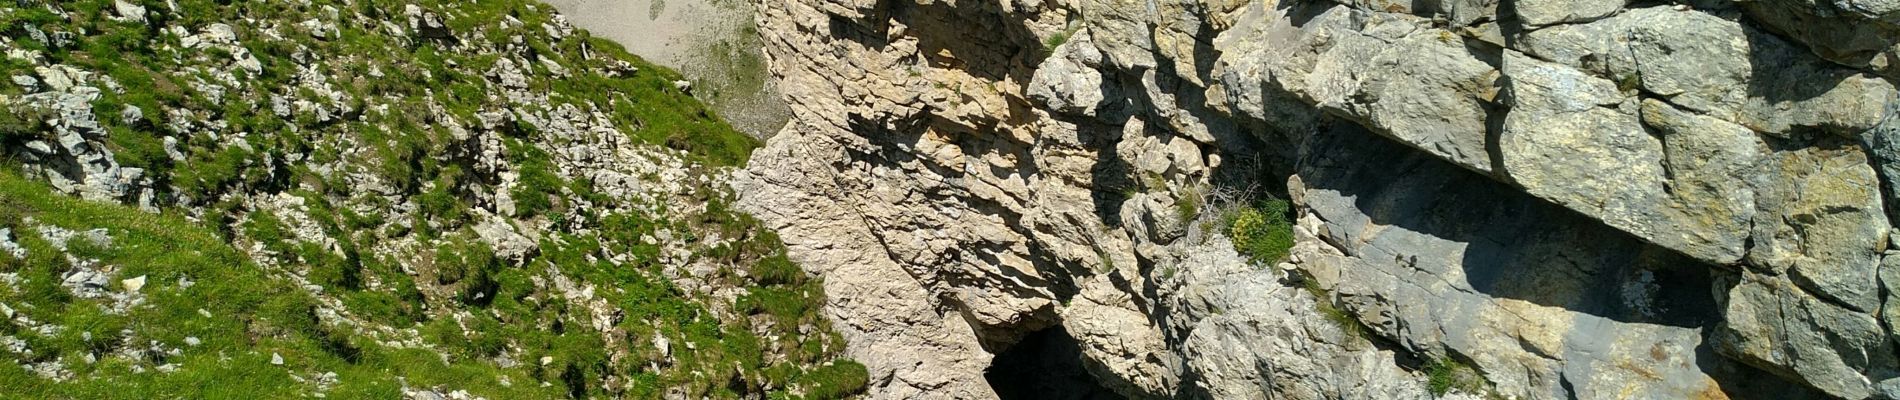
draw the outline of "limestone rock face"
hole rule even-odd
[[[796,0],[760,3],[761,34],[795,117],[733,180],[741,205],[784,234],[793,258],[827,279],[828,314],[842,325],[853,356],[871,369],[874,397],[991,398],[984,368],[1028,334],[1061,327],[1100,386],[1134,397],[1429,398],[1425,369],[1445,359],[1472,366],[1486,379],[1478,394],[1532,398],[1871,398],[1900,396],[1900,360],[1893,345],[1891,224],[1900,159],[1900,103],[1890,2],[1699,2],[1675,6],[1632,5],[1621,1],[1459,1]],[[1296,242],[1289,258],[1257,263],[1231,251],[1222,214],[1268,194],[1293,199]]]

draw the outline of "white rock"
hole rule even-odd
[[[221,23],[214,23],[206,27],[201,35],[206,42],[217,44],[227,44],[236,43],[237,39],[235,31],[231,26]]]
[[[173,136],[165,136],[162,140],[163,147],[168,157],[169,157],[174,161],[183,161],[187,158],[185,154],[179,150],[179,143],[177,138]]]
[[[85,298],[98,298],[105,295],[104,291],[108,286],[110,281],[107,275],[91,269],[83,268],[76,268],[66,274],[62,281],[63,285],[76,295]]]
[[[121,282],[127,292],[139,292],[146,283],[147,277],[143,275],[137,277],[123,280]]]
[[[271,362],[272,365],[285,365],[285,360],[280,354],[273,352]]]
[[[18,259],[23,259],[26,255],[26,250],[18,244],[12,241],[10,228],[0,227],[0,254],[5,254]]]
[[[119,20],[137,22],[146,22],[146,10],[143,6],[123,0],[115,0],[115,10],[119,16]]]
[[[234,65],[241,69],[249,72],[254,75],[262,72],[263,67],[261,61],[254,57],[248,52],[240,48],[239,51],[233,53],[234,61]]]
[[[40,82],[38,79],[31,76],[23,75],[14,75],[12,78],[12,82],[26,90],[29,93],[37,91],[40,86]]]

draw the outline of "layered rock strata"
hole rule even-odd
[[[1105,386],[1134,397],[1427,397],[1421,366],[1446,359],[1476,367],[1494,394],[1521,398],[1892,397],[1900,394],[1900,361],[1894,347],[1889,248],[1897,135],[1893,24],[1900,12],[1882,3],[1696,2],[1690,4],[1502,2],[1020,0],[1016,1],[804,0],[762,3],[758,23],[795,118],[734,180],[744,207],[784,234],[795,258],[827,279],[828,310],[872,372],[877,397],[994,397],[981,375],[991,359],[1028,333],[1059,326],[1078,342],[1084,363]],[[1284,263],[1254,266],[1225,246],[1218,209],[1278,192],[1296,200],[1298,244]],[[1314,302],[1342,308],[1352,324],[1329,324]]]

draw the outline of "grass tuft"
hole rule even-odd
[[[1488,383],[1476,369],[1466,364],[1450,358],[1439,358],[1426,363],[1423,370],[1427,377],[1428,389],[1436,396],[1443,396],[1455,390],[1470,394],[1482,394],[1486,392]]]
[[[1292,227],[1290,202],[1280,199],[1269,199],[1257,202],[1254,206],[1241,209],[1234,217],[1228,231],[1236,250],[1258,265],[1269,266],[1285,258],[1289,253],[1294,243]]]

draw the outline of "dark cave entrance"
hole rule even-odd
[[[1017,343],[995,356],[990,367],[985,371],[985,378],[1001,400],[1029,399],[1044,400],[1118,400],[1126,398],[1101,385],[1084,367],[1080,348],[1073,338],[1060,325],[1028,334]]]

